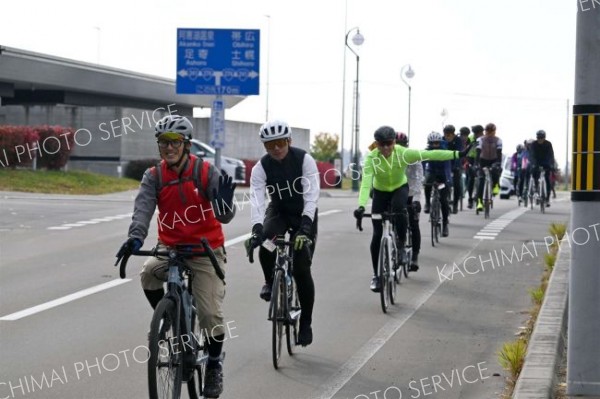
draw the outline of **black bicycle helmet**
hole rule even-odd
[[[466,127],[461,127],[459,131],[461,136],[468,136],[470,134],[470,130],[469,128],[465,126]]]
[[[484,129],[482,125],[473,125],[471,129],[473,133],[479,134],[477,133],[483,133]]]
[[[544,138],[545,140],[546,136],[546,132],[544,130],[540,130],[536,132],[536,137],[537,139]]]
[[[404,147],[408,147],[408,142],[409,142],[408,138],[406,134],[402,132],[398,132],[396,138],[396,142],[400,145]]]
[[[396,134],[395,130],[391,127],[389,126],[382,126],[376,130],[374,134],[374,139],[379,142],[393,140],[396,138]]]
[[[455,133],[455,128],[454,126],[450,124],[451,125],[447,125],[443,128],[443,132],[444,134],[449,133]]]

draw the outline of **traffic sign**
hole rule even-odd
[[[227,95],[254,95],[259,94],[259,65],[260,31],[244,29],[199,29],[177,28],[177,67],[176,94]]]

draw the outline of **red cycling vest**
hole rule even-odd
[[[178,176],[176,172],[168,168],[164,159],[155,168],[160,166],[162,183],[157,190],[157,204],[159,211],[157,219],[159,240],[167,246],[173,246],[177,244],[199,244],[202,237],[206,237],[212,249],[224,246],[224,237],[221,224],[215,217],[211,203],[206,196],[208,189],[208,172],[211,165],[199,159],[192,154],[182,174]],[[201,168],[198,168],[199,175],[196,183],[194,179],[194,166],[196,162],[202,162]],[[203,190],[199,194],[198,186]],[[158,174],[153,170],[154,176]]]

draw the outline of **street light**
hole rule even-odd
[[[410,132],[411,110],[411,86],[406,79],[412,79],[415,74],[410,64],[406,64],[401,68],[401,72],[400,76],[402,81],[407,85],[408,89],[408,126],[407,137],[410,142]]]
[[[444,126],[449,114],[447,109],[445,108],[443,108],[440,114],[440,115],[442,118],[442,129],[443,131]]]
[[[348,31],[345,38],[345,44],[356,57],[356,75],[355,84],[354,107],[354,125],[353,154],[353,162],[357,168],[358,167],[359,161],[359,58],[360,58],[357,52],[349,45],[348,40],[351,33],[355,30],[357,31],[352,38],[352,42],[356,48],[362,45],[364,41],[364,37],[360,32],[358,26]],[[358,179],[352,179],[352,190],[356,192],[359,190],[359,184]]]

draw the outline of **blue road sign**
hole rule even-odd
[[[197,29],[177,28],[177,67],[176,94],[227,95],[254,95],[259,94],[259,65],[260,31],[244,29]]]

